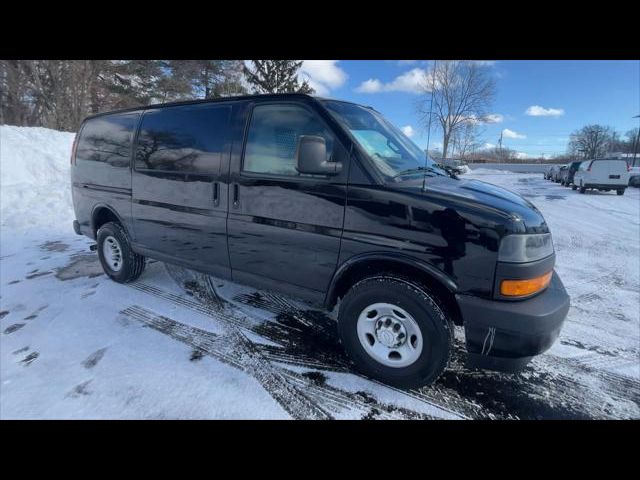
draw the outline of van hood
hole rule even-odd
[[[535,205],[521,196],[504,188],[488,183],[473,179],[454,179],[447,177],[427,177],[423,190],[423,180],[421,176],[419,179],[412,179],[392,184],[391,188],[420,195],[433,200],[443,200],[457,203],[469,208],[482,210],[488,213],[498,214],[509,219],[516,231],[544,233],[548,232],[548,228],[542,215]]]

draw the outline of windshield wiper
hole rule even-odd
[[[417,167],[410,168],[402,171],[393,176],[392,178],[397,178],[397,177],[423,171],[428,172],[434,173],[438,175],[445,176],[444,173],[439,172],[437,169],[432,167],[419,166]]]

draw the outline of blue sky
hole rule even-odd
[[[592,122],[612,126],[622,134],[640,125],[640,119],[631,118],[640,114],[640,61],[570,61],[556,60],[551,61],[484,61],[483,66],[496,81],[497,93],[491,110],[500,121],[483,126],[482,143],[495,144],[503,130],[503,145],[524,154],[535,156],[564,153],[570,133]],[[431,62],[418,60],[402,61],[393,60],[367,61],[348,60],[342,61],[305,61],[302,70],[318,94],[352,101],[372,106],[399,127],[411,127],[412,138],[420,147],[425,147],[427,142],[426,129],[421,125],[415,104],[420,98],[416,85]],[[441,133],[432,133],[431,148],[441,147]]]

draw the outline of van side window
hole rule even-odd
[[[172,107],[148,111],[143,117],[136,147],[135,165],[137,170],[152,170],[204,174],[219,174],[223,152],[228,151],[228,125],[231,106],[206,106]]]
[[[119,114],[100,116],[87,120],[81,132],[77,148],[76,161],[92,161],[105,163],[113,167],[130,167],[132,136],[140,114]]]
[[[295,154],[298,140],[301,135],[317,135],[325,138],[327,147],[327,161],[332,157],[334,137],[314,112],[300,106],[285,104],[278,105],[270,104],[268,105],[259,105],[254,108],[249,129],[244,157],[243,170],[248,172],[295,176],[300,176],[295,167]]]

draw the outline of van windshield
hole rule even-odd
[[[405,177],[428,175],[449,176],[431,158],[427,158],[426,153],[381,115],[369,108],[345,102],[330,100],[321,100],[322,104],[326,107],[332,116],[349,131],[356,141],[369,156],[378,170],[387,177],[395,181],[401,181]]]

